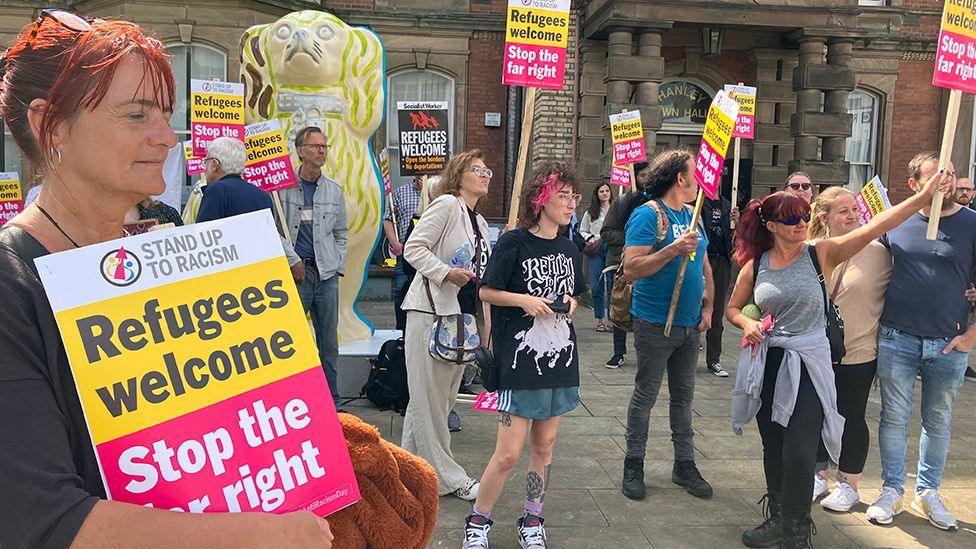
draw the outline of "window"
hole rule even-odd
[[[864,6],[887,6],[887,0],[859,0],[857,5]]]
[[[171,126],[181,140],[189,140],[189,92],[191,79],[216,80],[227,81],[227,63],[225,54],[208,46],[198,45],[177,44],[168,46],[168,50],[171,55],[170,62],[173,69],[176,88],[176,101],[173,115],[171,119]],[[185,176],[184,181],[185,190],[182,196],[186,197],[190,187],[198,180],[198,176]]]
[[[5,172],[19,172],[22,188],[29,177],[22,172],[21,153],[12,136],[8,128],[0,120],[0,127],[2,127],[3,139],[3,146],[0,152],[0,171]]]
[[[858,190],[873,177],[878,173],[875,168],[879,138],[880,99],[878,95],[861,89],[857,89],[850,93],[848,101],[848,112],[853,116],[852,133],[846,144],[846,161],[850,163],[850,177],[848,187],[854,190]]]
[[[454,102],[455,79],[450,76],[431,69],[423,70],[407,70],[389,76],[388,85],[386,142],[389,149],[389,157],[391,184],[394,188],[408,180],[399,175],[399,137],[396,108],[397,102],[410,101],[446,101],[448,105],[448,113],[451,129],[448,135],[449,151],[454,152],[453,137],[455,100]]]

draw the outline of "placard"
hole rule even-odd
[[[45,256],[35,262],[57,321],[109,500],[191,512],[287,512],[304,509],[324,516],[360,500],[359,490],[325,376],[270,211],[264,210],[221,220],[162,230]]]
[[[246,165],[242,173],[242,178],[267,192],[271,192],[285,189],[298,185],[298,181],[278,119],[273,119],[249,125],[245,128]]]
[[[640,111],[635,110],[609,115],[611,130],[614,164],[620,166],[647,161]]]
[[[4,225],[18,215],[24,209],[22,188],[20,182],[18,172],[0,172],[0,226]]]
[[[192,79],[191,84],[190,113],[190,126],[193,156],[205,157],[208,144],[218,137],[230,137],[244,141],[244,84],[237,83]]]
[[[945,0],[941,23],[941,28],[937,45],[933,85],[958,90],[969,93],[976,93],[976,7],[972,0]]]
[[[549,89],[563,89],[570,18],[569,12],[571,0],[509,0],[506,23],[506,40],[503,60],[502,83],[508,85]]]
[[[204,157],[200,157],[194,156],[193,151],[192,140],[189,140],[182,142],[187,175],[195,175],[205,172]]]
[[[404,177],[440,173],[444,168],[450,155],[449,145],[450,125],[447,102],[397,102],[399,141],[400,175]]]
[[[877,175],[866,184],[862,188],[855,196],[859,214],[859,221],[861,225],[865,225],[874,217],[892,207],[888,197],[887,190]]]
[[[754,139],[755,131],[755,118],[757,94],[757,88],[743,85],[726,85],[724,89],[739,105],[739,114],[731,137],[736,138]]]
[[[392,193],[389,165],[389,154],[388,149],[385,148],[381,150],[378,161],[380,169],[382,181],[383,181],[384,193],[388,195]]]
[[[632,184],[631,180],[630,171],[627,167],[623,167],[615,165],[611,166],[610,184],[617,185],[629,188]]]
[[[708,111],[703,136],[696,161],[695,178],[702,190],[713,200],[717,199],[721,182],[721,174],[730,141],[739,110],[737,102],[728,95],[725,90],[721,90],[716,95]]]

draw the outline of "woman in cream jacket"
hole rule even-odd
[[[405,415],[401,445],[406,450],[427,460],[438,474],[440,495],[452,494],[462,499],[473,500],[477,496],[478,484],[455,460],[451,451],[447,417],[455,402],[465,366],[433,358],[428,350],[435,315],[476,314],[483,325],[485,316],[477,299],[477,287],[490,251],[487,222],[475,211],[479,200],[487,195],[492,172],[486,167],[481,151],[473,150],[455,156],[447,163],[438,186],[438,195],[425,210],[404,246],[404,259],[418,271],[402,303],[407,315],[405,335],[405,353],[410,401]]]

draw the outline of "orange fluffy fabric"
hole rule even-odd
[[[423,549],[431,537],[436,520],[438,507],[438,480],[432,467],[424,460],[382,439],[375,427],[350,414],[338,414],[362,496],[359,502],[328,517],[334,537],[333,547],[339,549],[376,548]]]

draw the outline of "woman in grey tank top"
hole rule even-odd
[[[733,426],[741,434],[741,427],[755,416],[762,440],[768,503],[766,522],[741,536],[747,547],[769,547],[781,542],[785,548],[812,548],[810,510],[817,450],[821,437],[834,459],[838,459],[844,420],[836,410],[836,396],[830,351],[825,329],[824,296],[806,240],[811,206],[804,200],[780,191],[760,200],[752,200],[736,228],[734,260],[742,267],[726,311],[727,319],[742,330],[750,345],[741,352],[732,406]],[[868,224],[846,234],[818,242],[814,252],[825,277],[829,281],[835,267],[927,205],[942,183],[951,188],[953,179],[944,177],[944,169],[928,180],[921,192],[876,217]],[[776,321],[767,333],[758,320],[743,314],[743,308],[754,301],[763,316],[772,315]],[[754,261],[759,261],[758,275],[754,278]]]

